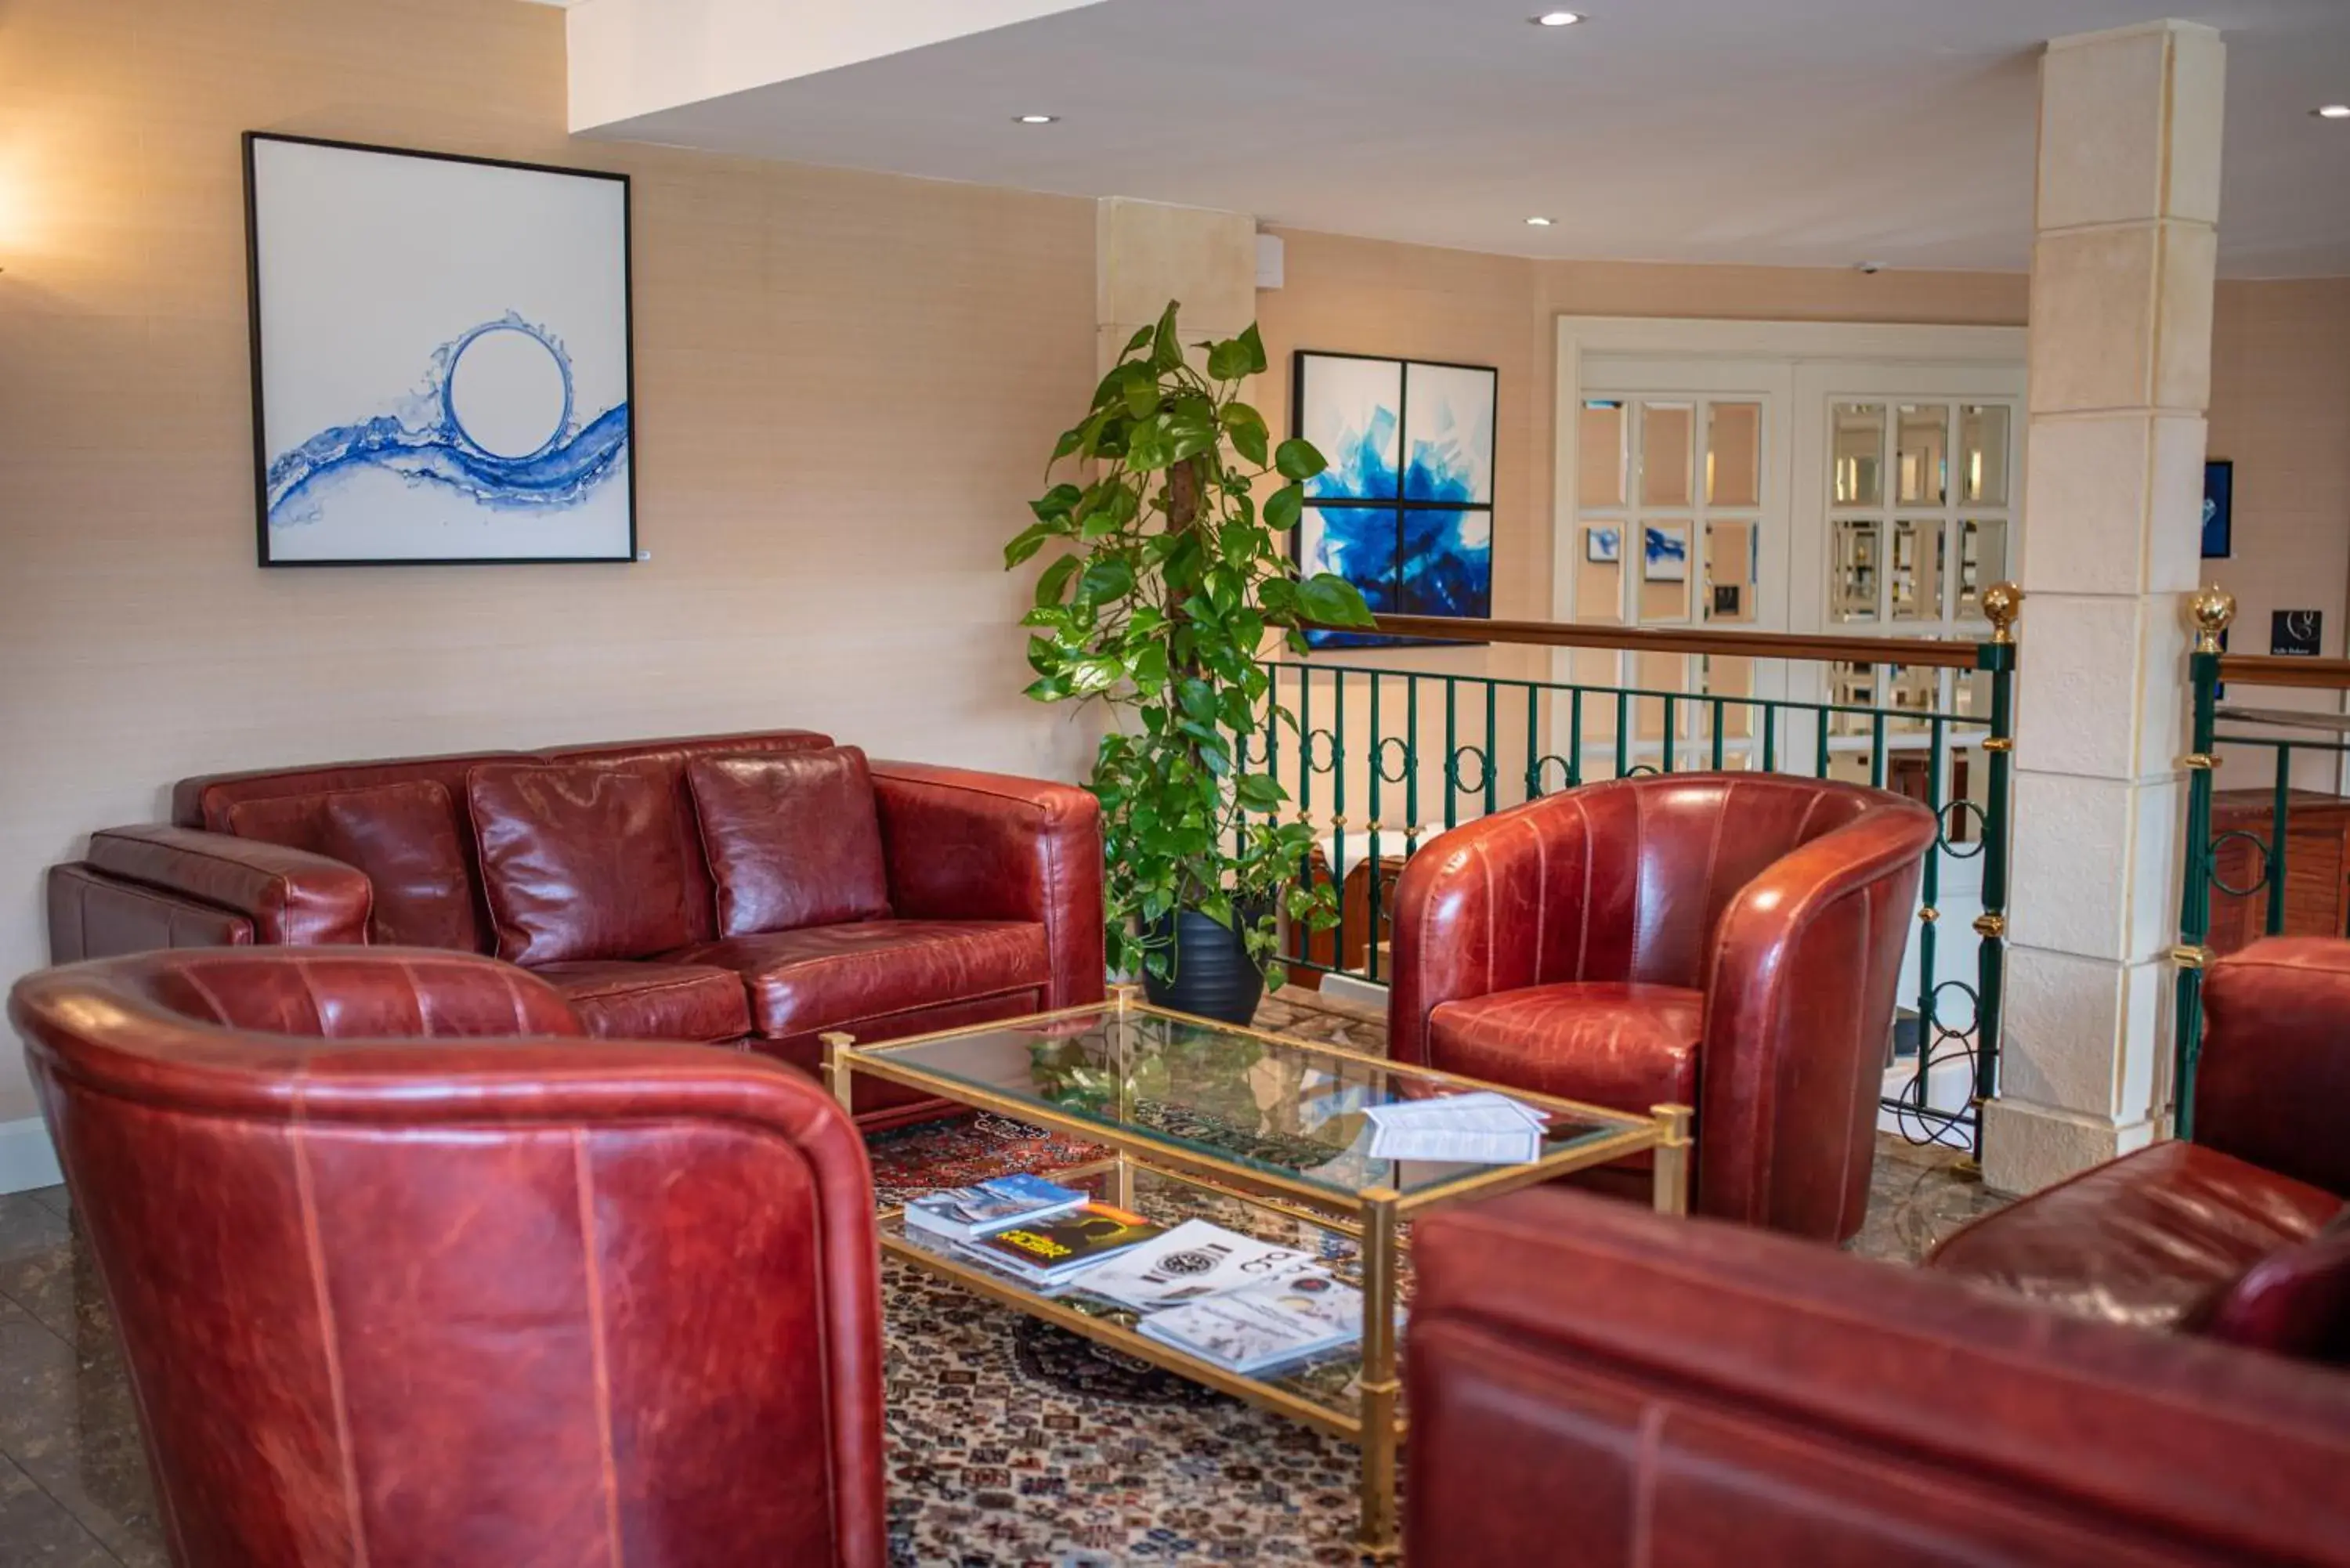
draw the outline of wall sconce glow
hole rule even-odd
[[[1058,115],[1039,114],[1025,114],[1016,117],[1016,122],[1024,125],[1045,125],[1058,122]]]
[[[1553,225],[1553,220],[1546,216],[1528,216],[1525,220],[1528,226],[1542,227],[1548,227]]]
[[[1586,20],[1581,14],[1566,11],[1551,11],[1529,18],[1534,25],[1545,27],[1561,27],[1573,26]]]
[[[2350,104],[2327,104],[2312,111],[2318,118],[2329,119],[2350,119]]]

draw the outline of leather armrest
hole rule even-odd
[[[1553,833],[1560,843],[1582,834],[1584,822],[1555,814],[1543,825],[1518,814],[1503,814],[1453,829],[1406,861],[1395,891],[1389,1054],[1399,1062],[1427,1063],[1430,1015],[1442,1004],[1536,983],[1539,940],[1544,919],[1567,924],[1580,919],[1582,886],[1569,879],[1544,887],[1541,834]]]
[[[1485,1568],[1510,1562],[1611,1568],[1627,1562],[1860,1564],[1929,1558],[2052,1567],[2085,1562],[2350,1563],[2342,1477],[2350,1464],[2350,1379],[2257,1353],[2070,1318],[1934,1275],[1854,1258],[1808,1241],[1706,1220],[1676,1220],[1555,1186],[1438,1212],[1415,1225],[1416,1293],[1406,1352],[1410,1437],[1407,1557],[1415,1568]]]
[[[2328,938],[2277,938],[2262,940],[2215,962],[2205,974],[2203,992],[2207,1027],[2196,1083],[2193,1129],[2195,1140],[2259,1166],[2350,1199],[2350,941]]]
[[[250,945],[255,940],[252,921],[217,906],[111,877],[80,863],[49,867],[45,882],[50,963],[57,964],[163,949]]]
[[[180,895],[247,919],[257,942],[271,945],[359,944],[366,942],[373,893],[367,877],[352,866],[308,852],[203,830],[166,826],[138,826],[93,833],[85,864],[117,877]]]
[[[1707,1215],[1839,1241],[1856,1231],[1865,1213],[1876,1108],[1888,1044],[1877,1021],[1890,1020],[1923,864],[1938,833],[1934,816],[1923,807],[1904,801],[1877,807],[1784,855],[1742,889],[1721,918],[1709,970],[1700,1106],[1699,1205]],[[1835,1168],[1803,1154],[1849,1148],[1840,1185],[1819,1179]]]
[[[1101,1000],[1105,992],[1103,854],[1099,804],[1082,788],[1044,781],[901,762],[875,762],[869,765],[883,833],[892,909],[905,919],[1029,920],[1045,925],[1053,973],[1050,1006],[1076,1006]]]

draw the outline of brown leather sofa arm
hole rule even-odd
[[[1051,1006],[1075,1006],[1100,1000],[1105,991],[1103,853],[1099,804],[1084,789],[1055,783],[919,763],[875,761],[870,766],[883,832],[892,908],[906,919],[1030,920],[1045,925],[1053,971]]]
[[[79,863],[50,867],[47,872],[46,895],[50,962],[59,964],[161,949],[246,946],[255,941],[252,920],[215,906],[107,876]]]
[[[137,826],[93,833],[84,864],[96,871],[228,911],[251,922],[253,941],[269,946],[366,942],[373,892],[366,876],[351,866],[315,854],[255,840],[179,826]]]
[[[1408,1560],[1417,1568],[1492,1568],[1499,1563],[1613,1568],[1628,1562],[1839,1565],[1887,1563],[2350,1564],[2350,1378],[2247,1351],[2064,1317],[1930,1274],[1856,1259],[1810,1242],[1705,1220],[1675,1220],[1553,1187],[1438,1213],[1415,1227],[1416,1297],[1408,1341]]]
[[[1887,1042],[1857,1021],[1893,1016],[1900,963],[1872,961],[1871,947],[1903,940],[1909,930],[1923,861],[1939,831],[1931,812],[1911,802],[1879,806],[1784,855],[1744,888],[1720,921],[1705,988],[1708,1000],[1698,1114],[1707,1147],[1752,1151],[1751,1156],[1700,1159],[1700,1209],[1709,1215],[1835,1241],[1855,1232],[1866,1211],[1868,1172],[1866,1160],[1852,1162],[1838,1186],[1777,1151],[1867,1145],[1877,1095],[1829,1092],[1833,1086],[1872,1085],[1881,1072]]]
[[[2215,962],[2204,976],[2206,1033],[2196,1082],[2193,1128],[2195,1140],[2251,1163],[2350,1199],[2350,945],[2330,938],[2277,938],[2262,940]]]

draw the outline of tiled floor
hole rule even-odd
[[[0,1568],[109,1568],[166,1563],[129,1389],[88,1251],[72,1229],[64,1189],[0,1196]],[[1952,1169],[1950,1157],[1932,1158],[1881,1139],[1867,1221],[1853,1250],[1895,1262],[1914,1262],[1939,1237],[2000,1201]],[[1385,1033],[1377,1021],[1346,1013],[1304,1009],[1286,998],[1269,1002],[1259,1022],[1266,1027],[1380,1051]]]

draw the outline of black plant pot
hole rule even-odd
[[[1147,998],[1155,1005],[1239,1025],[1252,1023],[1263,992],[1263,975],[1249,957],[1243,937],[1208,916],[1188,909],[1175,914],[1170,974],[1164,980],[1146,971],[1144,981]],[[1166,930],[1167,920],[1154,924],[1149,934],[1157,938]],[[1239,918],[1245,922],[1250,915],[1243,909]]]

